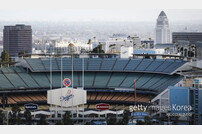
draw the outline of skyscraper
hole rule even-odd
[[[23,52],[28,53],[32,53],[32,31],[31,26],[20,24],[21,25],[9,26],[4,26],[3,35],[3,49],[7,51],[9,53],[10,57],[17,57],[19,53]]]
[[[155,31],[155,44],[161,44],[170,43],[170,35],[171,37],[170,32],[169,26],[168,19],[164,11],[161,11],[161,12],[158,17],[156,26]]]

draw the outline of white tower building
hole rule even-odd
[[[161,12],[158,17],[156,26],[155,31],[155,44],[161,44],[170,43],[171,41],[171,39],[169,38],[171,38],[169,26],[168,19],[164,11],[161,11]]]

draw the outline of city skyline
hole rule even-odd
[[[54,21],[65,21],[69,22],[74,21],[124,21],[145,22],[152,22],[156,21],[156,16],[162,11],[164,11],[168,17],[170,22],[184,22],[182,21],[189,22],[198,23],[202,22],[202,10],[200,9],[146,9],[94,9],[77,9],[79,10],[73,9],[56,9],[52,10],[48,9],[46,10],[38,9],[17,9],[11,10],[1,9],[0,12],[0,21]]]

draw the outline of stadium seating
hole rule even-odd
[[[134,71],[139,64],[141,63],[142,59],[131,59],[127,65],[125,69],[127,71]]]
[[[45,71],[46,70],[42,63],[41,59],[33,58],[31,59],[29,58],[24,59],[26,60],[28,64],[31,68],[33,71]]]
[[[14,85],[3,75],[5,74],[0,74],[0,88],[3,89],[10,89],[14,88]]]
[[[152,63],[152,59],[143,59],[141,63],[139,64],[135,70],[136,71],[145,71],[148,66]]]
[[[147,67],[145,71],[149,72],[153,72],[166,60],[162,59],[157,59],[155,60]]]
[[[51,67],[54,72],[55,70],[59,70],[57,63],[56,62],[55,58],[43,58],[41,60],[46,70],[48,71],[50,71]],[[50,64],[50,63],[52,63]],[[51,66],[50,66],[51,65]]]
[[[126,59],[117,59],[116,64],[114,66],[113,70],[116,71],[123,71],[124,68],[128,62],[128,60]]]
[[[106,58],[100,59],[102,58],[84,58],[84,70],[87,71],[120,71],[127,72],[125,71],[132,72],[145,72],[160,73],[169,74],[171,73],[181,66],[187,62],[185,61],[169,59],[140,59],[136,58],[134,59]],[[33,59],[27,58],[26,57],[26,61],[31,70],[35,72],[48,71],[50,70],[50,58]],[[63,67],[62,68],[65,71],[71,71],[72,69],[72,60],[71,58],[63,57],[62,60]],[[82,71],[83,64],[82,63],[82,58],[73,58],[73,67],[74,71]],[[61,58],[51,58],[52,60],[52,70],[55,71],[59,71],[61,70]],[[3,69],[4,72],[8,71],[9,73],[8,69]]]
[[[123,81],[126,76],[126,73],[113,73],[111,76],[111,78],[108,84],[108,87],[119,87],[120,83]]]
[[[90,58],[88,64],[88,70],[100,70],[100,67],[102,59],[100,58]]]
[[[96,75],[93,87],[97,87],[97,88],[101,87],[105,87],[110,77],[110,73],[106,73],[100,72],[98,73],[96,73]]]
[[[107,71],[112,70],[113,67],[116,60],[115,58],[106,58],[105,60],[104,58],[101,66],[101,69],[99,70],[109,70]]]
[[[33,78],[27,73],[21,73],[19,72],[18,74],[21,78],[26,84],[28,87],[33,88],[38,88],[39,86]]]
[[[39,87],[46,88],[50,87],[50,83],[46,74],[47,73],[31,73],[32,78],[41,86]]]
[[[26,86],[25,82],[23,82],[23,80],[15,73],[6,73],[4,74],[15,87],[16,88],[27,88],[27,84]]]

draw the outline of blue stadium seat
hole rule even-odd
[[[159,90],[159,86],[160,86],[165,83],[167,83],[170,78],[169,76],[166,76],[162,78],[161,77],[160,81],[158,81],[153,85],[149,88],[152,90],[158,91]]]
[[[0,74],[0,89],[10,89],[14,88],[14,87],[3,74]]]
[[[58,70],[59,70],[59,69],[56,62],[55,58],[50,58],[52,59],[48,58],[42,58],[41,60],[47,71],[50,71],[50,66],[51,64],[49,63],[52,63],[52,69],[53,71]]]
[[[177,60],[174,62],[163,71],[166,73],[171,73],[184,64],[184,62],[182,61]]]
[[[110,77],[110,73],[106,73],[98,72],[100,73],[96,73],[95,81],[94,82],[94,86],[92,87],[106,87],[106,85]]]
[[[123,71],[124,67],[125,67],[129,60],[130,59],[117,59],[116,63],[113,69],[115,71]]]
[[[31,76],[27,73],[23,73],[19,72],[18,74],[28,86],[28,87],[33,88],[38,88],[39,86]]]
[[[102,59],[100,58],[89,58],[88,70],[100,70],[100,67]]]
[[[85,78],[84,80],[85,86],[85,87],[89,87],[92,88],[94,77],[95,73],[93,72],[88,72],[90,73],[85,73],[84,79]]]
[[[30,73],[32,77],[40,86],[41,87],[47,88],[50,87],[50,83],[48,79],[46,74],[44,73]]]
[[[74,67],[74,70],[77,71],[82,71],[83,69],[83,65],[82,61],[83,63],[82,58],[75,58],[73,59],[74,65],[73,63]],[[88,59],[84,58],[84,70],[87,70],[87,60]]]
[[[42,71],[46,70],[42,63],[40,59],[31,58],[33,59],[31,59],[29,58],[24,59],[27,61],[31,68],[32,69],[34,70],[32,71]]]
[[[108,71],[112,70],[112,68],[114,65],[116,59],[114,58],[106,58],[104,59],[103,60],[102,65],[100,70],[108,70]]]
[[[15,73],[6,73],[4,74],[15,87],[16,88],[26,88],[27,86],[19,76]]]
[[[166,73],[163,71],[175,61],[171,59],[166,59],[163,64],[160,64],[162,65],[158,67],[155,71],[156,72],[162,72]]]
[[[165,75],[160,75],[156,74],[153,78],[144,85],[143,84],[142,89],[148,89],[154,84],[159,81],[160,81],[160,79]]]
[[[53,88],[57,88],[61,87],[61,73],[56,72],[58,73],[53,73],[52,76],[52,86]],[[50,73],[46,73],[46,74],[48,77],[49,81],[51,81],[50,77]],[[63,81],[63,76],[62,79]],[[63,83],[62,86],[63,88]]]
[[[72,70],[72,62],[71,58],[67,58],[65,57],[63,58],[62,59],[62,70],[67,71],[68,71]],[[59,68],[60,71],[61,69],[61,58],[56,58],[57,63]]]
[[[123,81],[126,76],[126,73],[113,73],[109,82],[108,85],[109,88],[113,87],[117,87],[115,88],[119,87],[120,83]]]
[[[151,64],[153,60],[151,59],[143,59],[142,61],[135,70],[136,71],[145,71],[147,67]]]
[[[155,74],[146,74],[148,73],[144,74],[136,81],[136,87],[139,87],[137,88],[142,89],[142,84],[143,86],[146,82],[147,84],[147,81],[151,79],[151,77]]]
[[[120,86],[121,87],[129,88],[134,85],[134,79],[138,80],[138,78],[143,74],[137,73],[129,73],[126,78]],[[138,88],[138,87],[137,86],[137,88]]]
[[[142,60],[143,59],[131,59],[127,66],[126,66],[125,70],[128,71],[134,71],[135,68],[139,65]]]
[[[162,59],[156,59],[152,62],[153,63],[149,65],[145,71],[150,72],[155,72],[155,70],[166,60]]]

